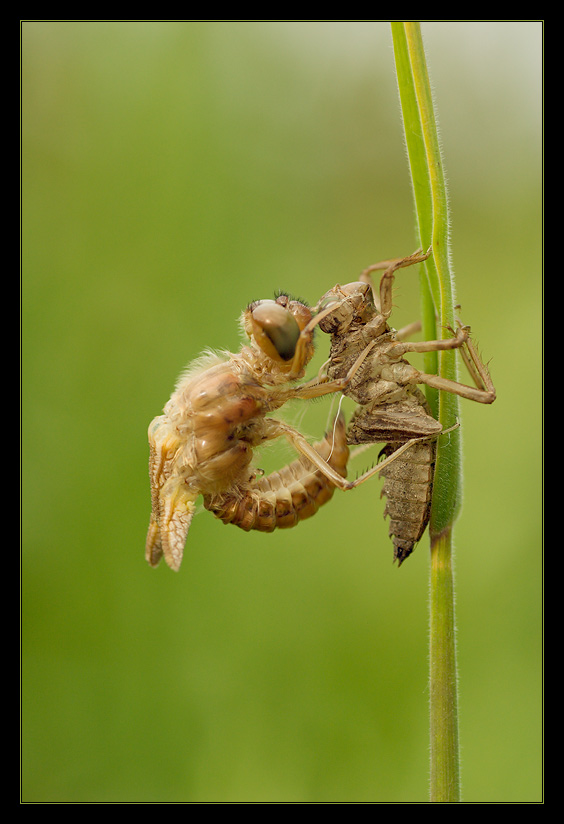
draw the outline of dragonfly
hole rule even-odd
[[[164,558],[170,569],[179,570],[198,497],[203,496],[204,506],[222,520],[245,529],[269,531],[277,527],[289,527],[312,515],[333,496],[336,481],[345,479],[349,454],[344,420],[339,414],[325,439],[312,445],[298,430],[270,414],[295,398],[310,399],[342,388],[343,382],[321,384],[316,380],[299,384],[314,353],[313,334],[319,320],[305,303],[281,293],[272,300],[258,300],[248,305],[241,315],[241,326],[248,342],[237,352],[208,353],[195,360],[181,375],[163,413],[152,420],[148,428],[151,513],[144,556],[153,568]],[[280,472],[264,477],[253,466],[254,451],[266,442],[285,437],[300,455],[298,459]]]

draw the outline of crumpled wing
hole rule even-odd
[[[197,495],[187,487],[182,476],[176,471],[176,459],[182,444],[168,423],[166,416],[161,416],[154,419],[149,426],[149,471],[151,490],[151,514],[146,543],[145,558],[151,566],[156,567],[163,556],[170,569],[178,571],[182,560],[184,547],[191,522],[196,509],[194,502]]]

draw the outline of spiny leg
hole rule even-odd
[[[436,375],[424,373],[414,369],[409,383],[421,383],[443,391],[446,391],[476,402],[487,404],[493,403],[496,397],[496,392],[491,377],[487,368],[480,358],[477,351],[469,337],[470,327],[459,324],[457,331],[450,329],[454,337],[434,341],[412,342],[398,342],[395,348],[396,354],[401,355],[411,352],[419,352],[442,351],[452,349],[460,349],[461,355],[475,384],[472,386]]]
[[[484,400],[484,402],[494,402],[496,395],[495,388],[488,369],[480,357],[476,348],[469,336],[464,345],[460,350],[460,353],[468,371],[478,389],[484,392],[485,396],[491,397],[491,400]]]
[[[384,317],[388,318],[392,312],[392,289],[396,271],[424,261],[430,257],[431,249],[426,252],[419,250],[404,258],[393,259],[379,262],[370,266],[361,273],[360,280],[371,285],[375,303],[378,309]],[[381,270],[385,270],[380,282],[379,296],[377,296],[371,276],[372,272]]]
[[[461,356],[475,384],[474,387],[437,376],[419,372],[420,379],[412,382],[423,383],[443,391],[447,391],[468,399],[487,404],[492,403],[497,396],[490,374],[469,337],[469,327],[462,326],[459,321],[459,328],[456,333],[450,329],[454,337],[450,339],[398,345],[403,348],[396,350],[400,353],[405,352],[426,352],[460,348]],[[392,288],[395,272],[399,269],[424,261],[431,255],[431,248],[425,254],[420,250],[405,258],[382,261],[367,268],[361,275],[361,280],[370,283],[377,303],[371,276],[372,272],[385,269],[380,285],[379,311],[388,318],[392,309]],[[401,339],[409,332],[407,327],[397,336]],[[416,329],[416,323],[411,328]]]
[[[365,482],[379,473],[413,445],[432,439],[456,429],[459,423],[440,433],[422,437],[409,439],[383,461],[365,472],[353,481],[348,481],[340,475],[318,454],[314,448],[300,432],[289,425],[274,419],[268,419],[269,438],[285,437],[298,452],[308,458],[335,486],[344,491],[353,489]]]

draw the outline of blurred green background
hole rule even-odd
[[[282,288],[313,302],[333,284],[355,280],[362,268],[384,257],[409,254],[416,246],[412,200],[399,111],[389,21],[31,21],[22,23],[22,693],[21,797],[24,802],[426,803],[428,796],[428,538],[400,571],[393,564],[377,479],[352,493],[337,493],[329,506],[296,529],[263,536],[226,527],[203,510],[193,521],[181,573],[150,569],[142,557],[149,512],[147,425],[165,404],[180,370],[205,347],[238,350],[238,314],[248,302]],[[542,24],[538,22],[424,22],[422,26],[439,118],[450,197],[457,298],[492,373],[499,396],[492,408],[462,401],[466,499],[455,531],[463,797],[466,802],[538,802],[542,799],[541,728],[541,386],[542,352],[541,98]],[[334,407],[326,400],[289,408],[284,416],[313,438],[321,436]],[[417,273],[407,270],[398,275],[393,322],[398,327],[418,317]],[[277,466],[291,456],[288,451],[264,458]],[[319,364],[328,350],[319,336]]]

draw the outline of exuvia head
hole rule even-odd
[[[352,323],[366,323],[377,315],[378,311],[374,303],[371,286],[367,283],[359,281],[343,285],[338,285],[325,294],[318,305],[319,314],[324,316],[319,321],[320,328],[327,333],[344,333]]]

